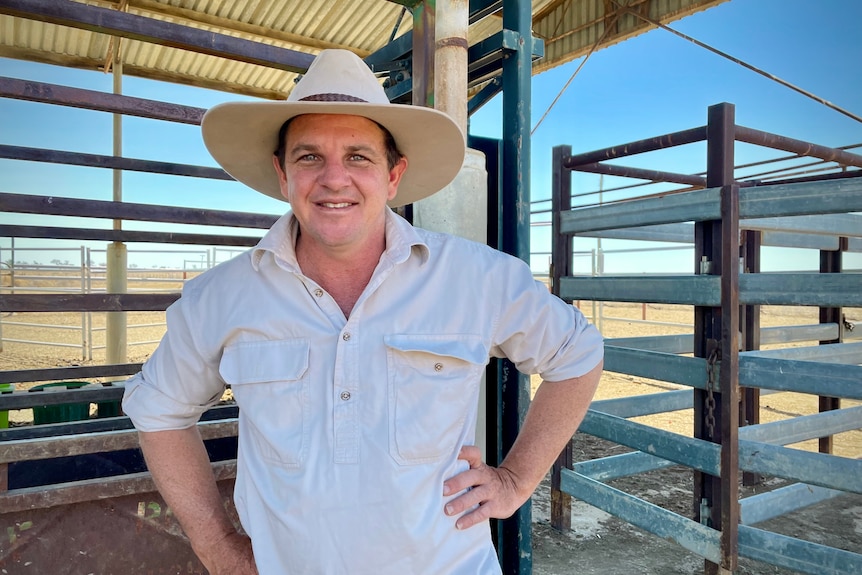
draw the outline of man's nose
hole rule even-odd
[[[350,180],[348,172],[346,168],[341,162],[335,161],[326,161],[319,177],[319,182],[323,185],[331,189],[339,189],[347,185]]]

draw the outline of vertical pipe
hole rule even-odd
[[[106,362],[110,364],[127,363],[127,318],[125,312],[106,312]],[[125,293],[127,289],[127,250],[125,245],[120,242],[112,242],[107,249],[106,293]],[[120,39],[116,38],[114,45],[113,74],[113,90],[115,94],[122,94],[122,61],[120,53]],[[122,156],[122,114],[113,114],[113,152],[115,156]],[[113,170],[113,201],[122,202],[122,170]],[[118,230],[122,228],[122,220],[114,220],[113,227]]]
[[[531,103],[531,51],[532,3],[515,0],[503,0],[503,29],[514,31],[518,37],[518,48],[505,54],[502,67],[503,89],[503,166],[501,203],[500,244],[501,250],[529,262],[530,251],[529,233],[530,197],[530,125]],[[526,575],[532,573],[531,503],[529,499],[511,518],[502,522],[500,555],[505,575]],[[502,441],[504,453],[511,447],[520,429],[530,401],[530,379],[516,370],[514,366],[504,361],[501,380],[503,405],[502,424]]]

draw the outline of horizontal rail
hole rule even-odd
[[[156,487],[149,472],[142,472],[111,477],[60,484],[52,486],[12,490],[0,493],[0,508],[4,514],[63,506],[97,500],[103,500],[131,495],[157,492]],[[216,480],[220,481],[236,478],[236,459],[213,463],[212,467]]]
[[[772,475],[813,485],[862,494],[862,460],[846,458],[824,453],[816,453],[769,444],[740,439],[739,444],[739,452],[740,468],[746,471],[767,475]]]
[[[760,329],[760,345],[813,341],[825,341],[837,339],[839,334],[839,326],[833,323],[793,326],[779,326]],[[677,354],[688,354],[693,353],[694,345],[694,337],[692,333],[682,334],[651,336],[643,336],[620,338],[606,338],[604,342],[606,346],[610,346]]]
[[[4,441],[0,453],[0,464],[21,461],[31,461],[70,456],[139,448],[138,432],[133,429],[96,433],[88,433],[64,436]],[[237,436],[237,419],[198,423],[198,428],[204,440]]]
[[[784,445],[826,436],[858,428],[862,405],[833,411],[796,417],[791,419],[740,427],[738,436],[742,439]],[[677,463],[639,451],[574,463],[573,469],[577,472],[601,481],[606,481],[664,468]],[[665,396],[672,408],[691,408],[693,401],[693,393],[687,389],[637,397],[644,400],[643,405],[628,400],[635,398],[620,398],[593,402],[590,409],[625,418],[655,413],[652,408],[664,407],[661,403],[653,401],[653,396]],[[767,390],[763,394],[774,392]]]
[[[86,240],[131,243],[154,243],[196,245],[242,247],[253,247],[260,241],[260,237],[185,233],[103,229],[8,225],[0,225],[0,237],[33,238],[69,240]],[[134,277],[129,279],[134,282]]]
[[[585,232],[683,222],[716,220],[720,219],[720,187],[662,196],[638,199],[562,212],[560,216],[560,232],[564,234],[580,234]],[[862,177],[838,180],[772,185],[739,189],[739,211],[741,219],[834,214],[862,211]]]
[[[193,177],[222,180],[234,180],[231,176],[219,168],[122,157],[87,153],[16,146],[0,144],[0,158],[6,159],[61,164],[100,168],[114,169],[179,176]]]
[[[720,476],[720,445],[670,432],[596,411],[588,411],[580,427],[580,431],[622,445],[716,476]]]
[[[656,505],[567,469],[562,469],[561,474],[561,490],[583,501],[662,538],[676,543],[686,549],[715,563],[720,563],[720,551],[719,544],[720,532]]]
[[[47,83],[0,76],[0,97],[79,108],[194,125],[199,125],[206,109],[159,101]]]
[[[739,386],[788,391],[824,396],[862,400],[862,388],[859,384],[862,379],[862,366],[837,364],[826,364],[818,362],[768,358],[739,354]]]
[[[707,373],[706,362],[703,358],[687,357],[672,354],[612,346],[605,344],[604,370],[609,371],[675,383],[706,390],[707,380]]]
[[[862,555],[848,551],[778,534],[744,525],[739,525],[738,530],[739,555],[810,575],[845,575],[862,572]]]
[[[778,359],[784,359],[810,361],[833,364],[839,364],[858,365],[862,364],[862,342],[854,342],[850,343],[837,343],[825,345],[767,350],[745,351],[745,355],[751,357],[764,357]]]
[[[740,503],[740,519],[742,524],[753,525],[815,504],[845,494],[840,490],[830,489],[802,483],[796,483],[790,485],[742,499]]]
[[[564,159],[563,168],[573,169],[586,164],[658,150],[692,143],[705,140],[707,136],[707,126],[701,126],[695,128],[636,141],[620,145],[571,156]]]
[[[814,157],[826,161],[834,162],[844,166],[862,167],[862,156],[842,150],[819,145],[738,125],[734,129],[735,139],[739,141],[785,151],[808,157]]]
[[[170,293],[166,294],[57,294],[53,295],[35,294],[26,294],[0,295],[0,311],[9,312],[56,312],[73,311],[77,312],[92,311],[165,311],[169,305],[179,298],[180,293]]]
[[[168,206],[70,198],[51,196],[0,193],[0,211],[5,212],[131,220],[151,222],[188,224],[246,228],[269,229],[279,217],[268,214],[260,214]]]
[[[89,388],[70,389],[60,388],[51,388],[20,392],[0,394],[0,409],[4,410],[19,409],[57,405],[120,401],[123,397],[124,389],[118,386],[107,386],[95,387]]]
[[[637,276],[563,277],[560,281],[560,296],[567,301],[585,300],[692,305],[696,306],[717,307],[721,302],[720,275],[680,275],[676,276]],[[842,273],[790,273],[774,274],[739,274],[739,299],[741,304],[754,305],[803,305],[829,307],[862,307],[862,274]]]
[[[0,371],[0,383],[23,383],[49,381],[57,381],[65,379],[86,379],[98,377],[108,377],[124,375],[132,375],[140,371],[143,363],[128,363],[124,364],[112,364],[93,366],[77,366],[69,367]]]

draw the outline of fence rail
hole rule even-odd
[[[862,306],[862,274],[842,270],[842,254],[862,245],[862,201],[862,177],[762,184],[734,180],[733,146],[735,139],[839,161],[846,166],[862,166],[862,156],[811,145],[802,150],[799,142],[734,125],[734,107],[725,103],[709,109],[709,126],[573,157],[569,146],[554,148],[554,221],[553,290],[564,299],[663,303],[693,306],[693,333],[655,338],[625,338],[605,341],[605,370],[687,386],[692,389],[594,404],[580,428],[584,432],[639,451],[625,455],[575,463],[570,445],[555,464],[552,476],[552,525],[565,530],[570,524],[569,496],[576,497],[700,555],[713,565],[704,572],[734,572],[740,555],[813,575],[824,573],[847,574],[862,572],[862,555],[743,525],[738,484],[767,474],[795,482],[794,491],[818,485],[817,499],[826,500],[836,492],[862,493],[862,460],[831,456],[833,434],[860,428],[859,408],[841,407],[840,398],[861,400],[862,356],[861,343],[844,343],[847,330],[843,308]],[[572,209],[571,170],[619,174],[629,168],[600,165],[601,160],[707,139],[707,173],[699,189]],[[572,237],[595,235],[694,244],[696,267],[688,276],[573,275]],[[694,469],[693,520],[606,485],[607,478],[661,468],[671,462]],[[780,230],[787,246],[819,249],[820,273],[761,274],[761,247],[767,231]],[[784,420],[777,425],[759,423],[759,397],[762,389],[818,395],[821,414]],[[760,305],[808,305],[818,308],[820,325],[781,329],[766,337],[760,327]],[[694,411],[693,437],[681,436],[627,418],[689,408]],[[783,514],[812,503],[811,497],[777,500],[767,497],[745,500],[746,514],[762,513],[768,507]],[[815,346],[759,351],[762,342],[788,342],[800,337],[814,338]],[[786,444],[818,438],[819,453],[786,448]],[[691,178],[663,173],[655,179],[685,183]],[[800,239],[805,233],[818,235],[816,243]],[[630,170],[627,175],[642,177],[642,171]],[[601,481],[590,470],[603,470]]]

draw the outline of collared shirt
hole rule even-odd
[[[481,575],[501,573],[487,522],[462,531],[455,528],[455,518],[444,515],[443,481],[468,468],[457,456],[461,446],[474,443],[480,382],[490,357],[508,357],[524,373],[539,373],[548,383],[584,375],[598,364],[602,356],[602,338],[578,311],[550,294],[522,261],[477,243],[415,228],[389,210],[386,219],[386,248],[369,283],[347,319],[334,299],[299,269],[294,251],[297,223],[290,213],[280,219],[253,249],[187,283],[182,297],[167,310],[168,333],[140,373],[127,382],[123,408],[141,431],[189,428],[229,385],[239,407],[239,454],[234,498],[244,528],[251,537],[260,574]]]

